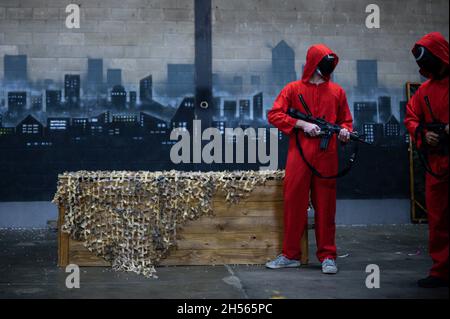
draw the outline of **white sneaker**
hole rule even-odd
[[[288,268],[293,268],[300,267],[301,263],[297,260],[293,260],[289,259],[283,255],[279,255],[273,260],[265,264],[266,267],[271,269]]]
[[[322,262],[322,273],[327,274],[335,274],[339,271],[338,270],[335,260],[328,258]]]

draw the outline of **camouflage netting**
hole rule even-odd
[[[102,172],[79,171],[74,173],[65,173],[59,176],[58,187],[53,202],[65,208],[65,216],[62,227],[62,231],[70,234],[70,238],[83,242],[90,251],[112,263],[113,269],[119,271],[131,271],[149,277],[156,277],[154,266],[168,254],[170,248],[176,246],[177,229],[184,225],[187,221],[213,215],[212,198],[219,191],[224,194],[228,203],[235,204],[249,195],[256,186],[263,185],[269,179],[281,180],[285,171],[246,171],[224,172],[182,172],[176,171],[154,172],[130,172],[124,171]]]

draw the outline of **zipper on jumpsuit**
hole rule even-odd
[[[313,93],[313,116],[318,117],[319,112],[318,108],[319,102],[319,86],[322,84],[313,84],[314,88]],[[314,143],[314,151],[312,157],[312,165],[316,167],[317,157],[319,156],[319,152],[321,151],[319,146],[320,141],[319,143]],[[320,136],[316,138],[320,139]]]

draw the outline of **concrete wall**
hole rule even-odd
[[[402,0],[398,1],[332,0],[213,0],[213,62],[214,72],[232,75],[239,73],[259,74],[264,78],[271,59],[271,49],[283,38],[296,52],[296,71],[300,74],[305,54],[309,45],[318,42],[325,42],[341,56],[341,63],[336,72],[336,77],[345,88],[350,89],[356,85],[356,59],[375,59],[379,61],[379,80],[385,87],[402,87],[405,81],[419,79],[416,67],[409,51],[415,41],[424,34],[431,31],[440,31],[448,38],[449,4],[448,0]],[[0,0],[0,57],[6,54],[27,54],[29,58],[29,75],[31,79],[38,79],[43,72],[49,77],[61,82],[64,72],[86,72],[88,57],[104,57],[104,68],[122,68],[124,83],[133,84],[151,71],[156,83],[166,81],[166,64],[171,63],[194,63],[194,43],[193,0],[76,0],[81,6],[81,28],[68,30],[65,26],[65,7],[71,1],[63,0]],[[378,4],[381,10],[381,29],[367,29],[365,25],[365,7],[372,2]],[[247,76],[244,85],[251,80]],[[0,63],[0,75],[3,67]]]
[[[231,0],[213,0],[215,9],[214,20],[214,67],[216,71],[233,73],[240,72],[260,72],[263,77],[267,62],[271,57],[271,50],[282,38],[295,50],[297,75],[301,72],[308,47],[314,43],[320,42],[325,43],[338,53],[341,59],[340,64],[336,70],[336,78],[346,89],[351,90],[356,84],[356,59],[378,59],[379,81],[384,87],[402,87],[406,81],[420,80],[410,49],[418,38],[431,31],[441,31],[448,39],[449,1],[418,1],[402,0],[398,1],[330,0],[305,1],[299,0],[249,0],[245,1]],[[381,9],[381,29],[369,29],[365,28],[366,5],[376,3]]]
[[[63,82],[64,73],[87,73],[87,57],[104,57],[104,71],[108,68],[121,68],[123,72],[123,82],[131,84],[147,75],[150,70],[156,82],[166,80],[166,63],[194,63],[194,19],[193,0],[130,0],[126,1],[112,0],[101,1],[91,0],[68,1],[64,0],[0,0],[0,58],[4,54],[28,54],[30,80],[38,80],[44,72],[48,78]],[[81,29],[66,29],[65,20],[68,15],[65,11],[66,6],[73,2],[81,5]],[[4,71],[0,68],[0,74]]]

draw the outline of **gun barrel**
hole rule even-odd
[[[350,137],[352,140],[368,145],[372,145],[372,143],[366,141],[360,136],[356,134],[351,134]]]
[[[445,130],[446,124],[441,123],[437,122],[438,123],[428,123],[424,125],[426,130],[437,130],[435,131]]]

